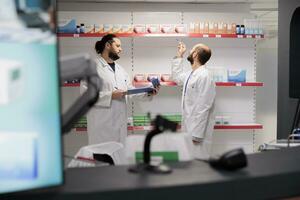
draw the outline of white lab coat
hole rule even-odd
[[[193,146],[194,155],[196,158],[207,159],[210,155],[211,149],[212,137],[214,126],[214,102],[216,93],[215,90],[215,84],[209,72],[204,65],[196,69],[192,74],[189,80],[185,92],[185,86],[188,78],[191,72],[191,70],[184,72],[183,67],[183,58],[177,58],[172,61],[172,79],[179,85],[183,85],[182,102],[182,130],[189,133],[193,140],[202,141],[201,143]]]
[[[135,95],[131,95],[119,100],[112,100],[112,94],[113,90],[118,89],[126,91],[130,88],[133,88],[132,83],[129,76],[126,72],[121,66],[116,63],[115,66],[115,73],[103,58],[99,55],[95,54],[95,60],[97,64],[97,71],[99,76],[102,80],[102,85],[101,90],[99,94],[99,98],[95,105],[91,108],[87,115],[87,123],[88,139],[89,145],[96,144],[113,141],[121,143],[125,146],[125,141],[127,134],[127,98],[136,97],[145,100],[151,100],[151,95],[150,97],[145,93]],[[81,81],[80,93],[83,93],[87,88],[85,81]]]

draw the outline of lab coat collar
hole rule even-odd
[[[197,69],[193,71],[192,76],[196,76],[197,73],[199,73],[205,69],[206,69],[206,65],[203,65],[197,68]]]
[[[97,56],[99,60],[102,64],[103,67],[108,67],[109,70],[113,72],[114,72],[111,68],[110,66],[103,57],[99,54]],[[119,67],[117,63],[115,61],[115,69],[116,71],[118,67]]]
[[[103,67],[109,67],[109,65],[105,60],[99,53],[97,56],[97,57],[100,62],[101,62]]]

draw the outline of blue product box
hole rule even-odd
[[[60,22],[58,28],[58,33],[76,33],[77,26],[76,25],[76,21],[77,20],[73,19],[72,20]]]
[[[160,82],[158,78],[152,78],[151,81],[154,88],[156,88],[156,87],[160,86]]]
[[[229,69],[231,70],[227,70],[228,83],[229,82],[246,82],[246,70],[238,69]]]

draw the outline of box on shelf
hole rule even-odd
[[[204,33],[204,29],[205,23],[203,22],[199,22],[199,33],[202,34]]]
[[[138,82],[142,82],[147,81],[146,76],[143,74],[136,74],[134,77],[134,81]]]
[[[218,22],[217,25],[217,29],[216,34],[223,34],[224,33],[223,30],[223,22]]]
[[[212,75],[214,81],[217,82],[227,82],[227,78],[226,69],[223,67],[207,67],[207,68],[210,72]]]
[[[137,24],[135,25],[134,26],[133,31],[136,33],[146,33],[146,28],[145,24]]]
[[[175,25],[175,32],[178,33],[187,33],[187,25],[185,24],[178,24],[180,25]]]
[[[204,22],[204,27],[203,34],[209,34],[209,23],[208,22]]]
[[[222,26],[222,32],[223,34],[227,34],[228,32],[228,24],[227,23],[223,23]]]
[[[112,33],[113,31],[113,24],[104,24],[103,27],[103,33]]]
[[[128,24],[122,24],[121,27],[121,33],[132,33],[133,31],[132,25]]]
[[[224,123],[222,124],[227,125],[231,124],[231,117],[229,116],[223,116],[223,120],[222,118],[223,122]]]
[[[161,81],[166,82],[172,81],[171,80],[171,74],[161,74]]]
[[[210,22],[209,29],[209,33],[212,34],[216,34],[218,29],[218,23],[214,22],[212,22],[211,24]],[[212,29],[211,27],[212,25]]]
[[[87,118],[85,117],[81,117],[75,124],[74,122],[73,128],[87,128]]]
[[[95,24],[94,27],[94,32],[97,33],[104,33],[104,25],[102,24]]]
[[[236,23],[232,23],[231,26],[232,27],[228,30],[228,34],[236,34]]]
[[[58,33],[76,33],[77,26],[76,25],[76,20],[74,19],[60,19],[58,22]]]
[[[215,116],[215,124],[218,125],[222,125],[223,124],[223,120],[222,116]]]
[[[150,126],[151,124],[151,119],[146,115],[134,115],[133,117],[132,115],[132,120],[133,126]]]
[[[228,69],[227,72],[227,76],[228,82],[246,82],[246,70],[244,69]]]
[[[160,33],[161,32],[160,29],[160,25],[158,24],[147,24],[146,27],[148,33]]]
[[[232,123],[231,121],[231,117],[229,116],[225,116],[217,115],[219,116],[215,116],[215,124],[218,125],[228,125]]]
[[[117,34],[122,32],[122,25],[118,24],[114,24],[112,28],[112,33]]]
[[[162,24],[161,26],[160,24],[160,29],[162,33],[174,33],[175,31],[174,25],[172,24]]]
[[[95,33],[95,27],[96,26],[92,25],[87,24],[86,26],[85,24],[84,33]]]
[[[195,33],[195,23],[190,23],[189,26],[189,33]]]
[[[244,19],[245,30],[245,34],[260,34],[262,35],[264,31],[263,30],[262,21],[257,19]]]
[[[193,32],[197,33],[200,33],[200,27],[199,23],[195,23],[194,28],[195,26],[195,31]]]
[[[189,24],[189,28],[188,29],[189,33],[193,33],[208,34],[235,34],[236,32],[236,24],[234,23],[230,24],[223,22],[204,22],[202,21],[198,23],[192,22]]]

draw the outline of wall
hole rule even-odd
[[[258,81],[264,82],[264,87],[258,88],[256,92],[257,94],[256,104],[257,116],[257,120],[264,125],[264,129],[260,131],[257,131],[257,134],[255,134],[255,149],[258,149],[259,145],[275,140],[277,135],[277,86],[278,82],[277,78],[278,74],[277,66],[278,41],[278,37],[277,36],[259,41],[257,45],[257,71],[256,76]]]
[[[283,0],[279,0],[279,18],[278,47],[278,115],[277,122],[278,120],[277,129],[277,138],[287,138],[291,130],[294,116],[296,108],[296,99],[289,98],[289,45],[290,41],[289,37],[290,21],[293,13],[296,8],[300,6],[300,0],[289,0],[287,1]]]

